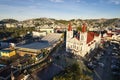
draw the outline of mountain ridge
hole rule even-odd
[[[34,24],[35,26],[48,25],[53,25],[51,24],[60,25],[69,25],[67,24],[72,23],[74,25],[80,26],[80,24],[84,23],[84,22],[92,26],[105,26],[103,27],[108,26],[115,26],[120,27],[120,18],[104,19],[106,18],[96,19],[86,19],[84,20],[80,19],[76,19],[66,20],[62,19],[58,20],[53,18],[47,18],[43,17],[45,18],[39,18],[29,19],[21,21],[20,21],[13,19],[4,19],[0,21],[0,24],[13,23],[29,24]]]

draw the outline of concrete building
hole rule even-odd
[[[15,47],[16,51],[19,55],[24,56],[26,54],[32,55],[36,55],[40,53],[41,53],[41,49],[46,49],[50,47],[49,43],[46,41],[42,42],[35,42],[28,44],[27,44],[20,46]]]
[[[16,54],[15,50],[0,50],[0,56],[3,57],[12,57],[12,56],[16,55]]]
[[[20,46],[16,46],[16,48],[15,46],[16,52],[22,56],[26,55],[24,54],[36,55],[42,52],[41,51],[41,50],[46,49],[50,51],[52,48],[56,46],[56,45],[59,41],[62,35],[63,34],[54,33],[50,33],[52,34],[49,34],[41,39],[41,41],[37,42],[29,43],[31,44],[27,44]]]
[[[36,31],[32,31],[32,35],[34,38],[39,37],[43,37],[47,35],[47,33],[43,31],[41,32]]]
[[[120,29],[116,29],[118,30],[107,30],[107,32],[103,34],[102,38],[106,41],[114,40],[119,41],[120,41]]]
[[[6,28],[12,28],[13,26],[13,28],[17,27],[17,25],[12,23],[7,23],[6,26]]]
[[[40,31],[44,32],[43,31],[47,33],[47,34],[54,33],[54,29],[52,28],[40,28]]]
[[[76,55],[79,55],[83,57],[87,54],[88,54],[95,48],[97,48],[101,41],[101,35],[96,33],[87,31],[87,27],[86,24],[83,24],[82,29],[82,31],[78,31],[76,35],[74,35],[74,33],[72,29],[71,24],[69,24],[68,29],[66,33],[66,51],[72,53]]]

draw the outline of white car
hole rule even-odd
[[[97,63],[102,67],[104,67],[104,64],[102,63]]]

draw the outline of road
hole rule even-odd
[[[112,48],[113,47],[109,46],[105,49],[105,52],[103,53],[105,53],[103,57],[102,55],[102,59],[101,57],[100,62],[104,64],[104,67],[103,67],[99,65],[96,69],[95,67],[94,72],[93,79],[96,80],[112,80],[111,67],[110,69],[111,63],[111,58],[110,54],[112,53]]]

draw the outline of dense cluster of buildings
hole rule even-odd
[[[36,31],[32,31],[32,33],[30,33],[32,37],[32,39],[31,40],[35,38],[40,38],[38,39],[42,41],[36,42],[31,41],[33,42],[29,41],[31,42],[28,41],[27,43],[27,40],[22,40],[21,42],[17,43],[15,43],[15,45],[18,44],[22,44],[20,45],[15,47],[16,51],[16,52],[20,52],[21,50],[25,52],[25,50],[28,55],[28,53],[31,54],[30,52],[40,53],[40,49],[42,49],[46,48],[51,47],[51,45],[55,44],[58,40],[59,41],[62,35],[63,34],[55,33],[55,32],[53,28],[47,28],[50,26],[48,26],[44,28],[42,26],[42,28],[38,26],[35,30]],[[5,41],[7,42],[3,41],[0,41],[0,48],[3,49],[7,47],[9,47],[11,42],[9,41],[10,42]]]
[[[102,39],[104,39],[104,41],[107,40],[105,41],[112,40],[120,41],[120,28],[114,29],[108,29],[107,27],[106,32],[107,33],[103,34]]]
[[[11,71],[14,73],[18,70],[15,68],[19,68],[21,64],[23,68],[24,67],[34,65],[32,64],[33,62],[32,63],[34,57],[35,59],[35,60],[39,62],[43,60],[44,60],[44,58],[48,57],[44,55],[50,55],[47,53],[50,53],[53,49],[54,48],[61,42],[62,38],[61,39],[62,35],[63,34],[58,33],[54,33],[53,30],[54,29],[44,29],[44,32],[47,34],[38,40],[37,39],[31,42],[26,43],[25,41],[25,43],[21,43],[21,42],[18,44],[19,43],[15,44],[16,43],[2,42],[1,40],[0,45],[1,49],[0,50],[0,58],[7,61],[8,60],[14,59],[16,61],[10,62],[9,61],[10,66],[2,66],[1,67],[2,63],[0,63],[0,80],[2,79],[3,80],[7,80],[11,77],[10,73],[11,74],[10,70]],[[14,66],[15,70],[11,70]],[[29,39],[34,39],[34,37],[33,37]],[[43,51],[47,51],[48,52],[43,52]],[[32,60],[31,61],[31,62],[28,61]],[[5,48],[8,47],[10,48]],[[39,35],[38,37],[40,37]],[[24,66],[25,65],[27,66]]]
[[[74,26],[72,27],[70,23],[68,26],[68,30],[67,28],[65,37],[66,47],[66,52],[69,52],[79,56],[84,57],[96,48],[98,48],[100,44],[104,43],[104,41],[112,40],[116,40],[120,42],[120,29],[111,30],[107,29],[105,33],[101,34],[101,32],[97,30],[100,28],[89,28],[89,31],[88,29],[88,25],[84,23],[81,28],[81,30],[76,30],[76,26]],[[32,31],[32,38],[30,39],[34,39],[38,38],[40,39],[35,41],[29,42],[23,42],[27,40],[24,40],[22,41],[16,45],[16,46],[10,43],[4,42],[0,42],[0,59],[1,57],[5,57],[9,58],[16,55],[17,54],[21,56],[25,56],[26,54],[31,56],[36,56],[40,54],[41,56],[43,50],[52,51],[53,48],[63,40],[62,38],[63,34],[59,33],[55,33],[55,28],[50,27],[46,25],[44,28],[40,26],[36,27],[36,30],[34,31]],[[13,24],[6,24],[6,27],[11,28],[9,27],[14,27],[17,25]],[[61,31],[66,28],[56,28],[56,30]],[[33,24],[32,20],[30,23]],[[5,47],[9,47],[9,49],[7,48]],[[31,26],[33,26],[32,24]],[[9,73],[10,75],[10,72]]]

